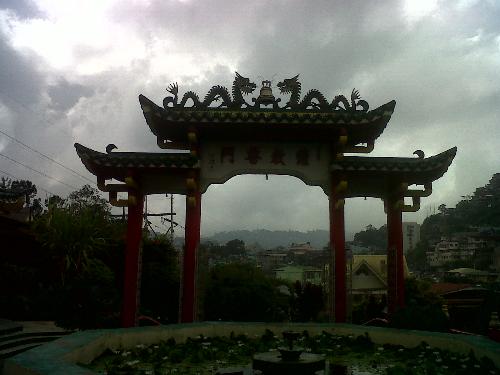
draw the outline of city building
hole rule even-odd
[[[446,237],[442,237],[440,241],[435,245],[432,251],[427,252],[427,258],[428,262],[431,267],[439,267],[451,262],[472,260],[479,250],[487,248],[487,241],[484,239],[469,233],[462,233],[450,238]]]
[[[493,282],[498,280],[499,274],[495,272],[491,272],[480,270],[473,269],[469,268],[458,268],[446,272],[447,274],[473,281],[474,282]]]
[[[311,246],[310,242],[306,242],[308,243],[292,243],[289,248],[289,252],[295,256],[304,255],[309,253],[315,249]]]
[[[388,268],[386,255],[376,255],[356,254],[353,255],[351,264],[348,263],[348,275],[351,285],[352,295],[387,294],[387,274]],[[406,261],[406,258],[403,257],[404,271],[404,278],[408,276],[409,272]]]
[[[257,266],[261,268],[264,272],[270,272],[273,270],[286,264],[288,260],[288,253],[285,251],[277,251],[267,250],[269,251],[264,251],[257,253],[256,262],[257,260]]]
[[[324,286],[325,282],[325,273],[324,269],[307,266],[303,266],[287,265],[288,266],[281,267],[274,270],[276,278],[293,283],[297,282],[297,281],[303,284],[309,283],[311,284]]]

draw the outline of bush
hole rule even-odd
[[[154,240],[145,238],[143,241],[143,254],[142,269],[141,292],[140,291],[141,302],[140,306],[141,314],[151,317],[165,324],[170,323],[177,323],[178,319],[179,293],[179,270],[176,250],[166,236],[159,236]]]
[[[405,282],[405,300],[406,306],[392,314],[389,326],[396,328],[446,332],[449,330],[449,322],[448,318],[444,313],[442,309],[442,302],[441,298],[430,290],[430,283],[414,279],[407,279]]]
[[[115,327],[119,325],[120,296],[119,291],[115,286],[115,277],[114,272],[101,261],[97,259],[90,259],[84,272],[79,276],[72,279],[63,285],[56,293],[60,295],[56,319],[56,323],[62,327],[86,329],[92,328]]]
[[[263,274],[261,270],[247,264],[229,264],[215,267],[210,274],[207,284],[204,302],[206,320],[243,321],[282,321],[288,317],[289,301],[287,296],[283,296],[279,291],[275,280]]]

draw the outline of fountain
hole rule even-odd
[[[290,331],[286,331],[282,334],[287,345],[284,347],[279,347],[277,352],[273,352],[259,353],[254,355],[252,364],[253,370],[260,370],[264,375],[269,374],[285,374],[289,375],[298,374],[314,374],[318,371],[325,370],[325,359],[323,355],[303,352],[304,348],[294,346],[294,342],[302,335],[298,332]]]

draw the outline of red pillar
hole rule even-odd
[[[137,325],[137,313],[139,301],[138,293],[140,268],[140,258],[141,254],[140,250],[142,235],[143,207],[144,203],[144,196],[139,193],[135,193],[136,203],[135,205],[128,204],[128,214],[125,259],[123,301],[121,321],[122,319],[122,327],[133,327]]]
[[[388,241],[387,259],[388,271],[387,279],[388,283],[388,312],[393,313],[399,308],[404,307],[404,273],[403,250],[402,215],[402,198],[392,198],[387,200],[387,219]]]
[[[332,178],[332,188],[329,200],[330,232],[330,245],[332,253],[330,255],[330,272],[333,271],[333,275],[330,275],[330,297],[333,290],[333,298],[330,298],[330,314],[333,312],[335,322],[346,322],[347,312],[346,287],[346,265],[345,242],[344,207],[344,200],[339,195],[338,181]]]
[[[196,302],[196,279],[197,251],[200,240],[201,208],[201,192],[198,191],[186,197],[186,210],[185,233],[185,245],[183,263],[183,275],[181,295],[181,322],[186,323],[195,321],[196,317],[195,300]]]

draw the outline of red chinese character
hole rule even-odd
[[[299,149],[296,154],[297,165],[309,165],[309,151],[306,149]]]
[[[276,149],[273,151],[271,163],[276,165],[278,164],[285,165],[283,159],[285,155],[284,151],[281,149]]]
[[[247,149],[247,156],[246,161],[247,159],[250,163],[251,164],[257,164],[258,160],[262,159],[261,158],[260,153],[260,148],[256,147],[257,146],[253,146]]]
[[[221,164],[223,163],[226,158],[228,158],[228,160],[230,163],[234,163],[234,147],[222,147],[220,155],[220,160]]]

